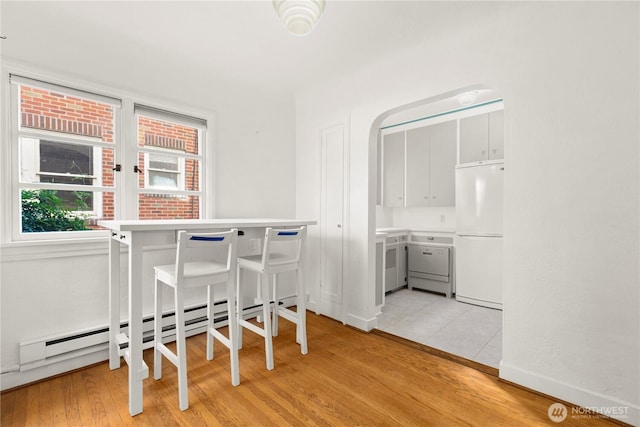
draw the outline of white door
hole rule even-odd
[[[335,319],[343,321],[342,307],[344,267],[343,259],[344,251],[344,243],[345,171],[345,126],[341,124],[322,129],[321,135],[322,153],[322,174],[321,233],[321,256],[320,279],[319,312]]]

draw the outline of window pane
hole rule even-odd
[[[149,187],[171,189],[178,189],[178,174],[169,172],[161,172],[153,170],[149,170]]]
[[[195,128],[142,116],[138,116],[138,146],[146,148],[156,148],[166,150],[176,150],[180,152],[196,155],[199,155],[199,131]]]
[[[196,128],[149,117],[137,115],[138,129],[138,146],[145,149],[139,152],[138,159],[138,169],[141,171],[138,178],[138,189],[153,189],[187,191],[198,191],[200,186],[200,160],[186,157],[200,154],[200,131]]]
[[[101,229],[95,223],[100,219],[114,219],[114,194],[110,192],[80,192],[34,189],[22,189],[21,194],[21,229],[22,233],[41,232],[82,231]]]
[[[173,156],[161,155],[153,153],[149,153],[149,167],[155,169],[160,169],[170,171],[178,171],[178,158]]]
[[[200,217],[200,201],[198,196],[184,196],[141,194],[139,196],[139,219],[196,219]]]
[[[22,137],[20,141],[20,182],[25,183],[35,183],[46,182],[59,184],[108,186],[112,187],[114,183],[114,173],[113,168],[114,150],[110,148],[94,147],[90,145],[73,144],[41,139]]]
[[[93,175],[93,147],[71,144],[59,143],[52,141],[40,140],[40,172],[52,172],[82,175]]]
[[[114,115],[113,106],[52,91],[26,86],[20,86],[20,126],[21,130],[32,129],[96,138],[103,142],[114,142]]]

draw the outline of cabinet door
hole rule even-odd
[[[504,159],[504,110],[489,113],[489,159],[492,160]]]
[[[489,119],[488,114],[483,114],[479,115],[460,119],[460,163],[467,163],[488,160],[488,147],[489,133],[488,128]]]
[[[430,153],[429,142],[431,126],[428,126],[407,131],[406,142],[406,195],[405,206],[429,206],[429,194],[430,182],[429,177]]]
[[[398,275],[397,261],[398,248],[398,244],[387,246],[386,254],[385,267],[385,293],[393,290],[398,287],[397,279]]]
[[[430,206],[455,206],[455,176],[456,154],[456,136],[457,130],[455,121],[451,121],[431,126],[430,127],[430,165],[429,169],[430,177]]]
[[[399,245],[398,258],[397,273],[398,271],[397,287],[399,288],[407,285],[407,244],[403,243]]]
[[[385,135],[383,139],[383,205],[391,207],[400,207],[404,206],[404,170],[405,148],[405,131]]]

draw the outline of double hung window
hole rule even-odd
[[[96,222],[101,219],[178,219],[203,217],[204,142],[206,138],[207,120],[163,110],[112,97],[23,77],[11,74],[11,88],[11,211],[12,240],[27,240],[94,236],[100,228]],[[133,116],[123,117],[122,110],[133,111]]]
[[[206,129],[206,122],[196,118],[168,112],[136,104],[134,110],[136,116],[138,164],[136,169],[139,173],[138,186],[138,218],[143,219],[172,218],[200,218],[202,200],[201,183],[203,168],[202,140]]]

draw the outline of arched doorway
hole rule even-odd
[[[502,193],[504,162],[504,101],[498,91],[477,84],[386,111],[378,117],[371,131],[377,147],[376,241],[386,241],[384,266],[377,269],[378,275],[384,275],[378,324],[379,330],[497,369],[501,358],[502,340]]]

